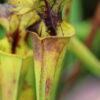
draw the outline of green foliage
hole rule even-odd
[[[8,1],[7,0],[0,0],[0,3],[4,3]]]
[[[97,34],[94,40],[92,47],[92,49],[91,49],[94,54],[98,57],[99,60],[100,58],[100,30],[98,30]]]
[[[5,27],[0,26],[0,39],[4,38],[6,34],[6,32],[4,28]]]

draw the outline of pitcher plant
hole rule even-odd
[[[74,35],[75,31],[73,27],[64,21],[61,15],[62,13],[63,8],[67,2],[71,0],[66,1],[68,0],[63,1],[61,0],[58,1],[54,0],[39,0],[41,1],[39,7],[41,9],[36,9],[37,11],[38,16],[39,14],[40,19],[35,22],[37,23],[35,23],[29,27],[28,27],[27,31],[31,34],[33,42],[34,61],[35,80],[36,94],[36,100],[55,100],[57,87],[60,75],[61,69],[62,69],[64,56],[70,42],[71,37]]]
[[[0,52],[0,70],[1,68],[0,72],[2,76],[1,81],[1,100],[18,100],[18,96],[22,88],[24,81],[25,76],[27,72],[27,71],[32,64],[31,63],[33,59],[33,56],[28,56],[24,57],[18,56],[13,55],[2,52]]]
[[[69,10],[71,2],[71,0],[15,0],[8,0],[8,3],[10,4],[9,11],[12,12],[8,14],[7,17],[2,17],[0,23],[4,27],[5,27],[7,33],[4,39],[5,39],[8,46],[10,50],[5,51],[5,53],[1,48],[0,55],[0,64],[1,72],[3,76],[1,79],[1,90],[2,100],[18,100],[19,95],[22,87],[23,86],[23,82],[25,79],[24,75],[25,76],[30,66],[33,66],[34,73],[32,77],[33,77],[35,84],[34,83],[35,89],[35,95],[34,100],[55,100],[57,87],[61,70],[63,65],[62,65],[64,57],[72,36],[74,35],[75,31],[73,27],[63,20],[62,16],[62,12],[65,13],[65,9],[67,9],[67,15],[69,15]],[[31,50],[26,42],[29,35],[30,33],[32,38],[33,53],[32,54]],[[32,55],[34,56],[34,60],[32,59]],[[68,6],[64,5],[68,3]],[[4,19],[5,23],[2,23]],[[33,60],[34,62],[34,67],[33,64]],[[1,47],[4,47],[4,43],[3,46]],[[8,82],[9,84],[6,83]]]
[[[34,23],[34,17],[37,18],[34,16],[34,12],[29,12],[29,13],[24,15],[20,15],[20,16],[13,13],[8,9],[12,6],[8,4],[2,4],[4,5],[0,5],[0,10],[1,8],[0,15],[0,25],[4,27],[6,31],[6,34],[2,35],[4,33],[0,33],[3,37],[0,38],[0,100],[23,100],[26,96],[26,98],[30,97],[28,95],[24,95],[28,91],[31,91],[31,96],[33,96],[33,89],[29,88],[25,88],[23,91],[23,89],[25,78],[29,69],[30,69],[32,65],[33,68],[33,53],[27,42],[26,35],[27,37],[27,32],[25,31],[25,27],[29,25],[31,25],[31,23]],[[33,16],[33,21],[32,19],[30,24],[29,21]],[[23,95],[25,96],[23,98]],[[23,21],[26,20],[25,22]]]
[[[36,97],[37,99],[35,100],[56,100],[53,98],[55,98],[57,86],[59,79],[60,73],[63,65],[62,64],[64,57],[65,54],[67,49],[68,49],[68,46],[71,38],[74,34],[74,32],[75,32],[73,27],[68,24],[67,25],[64,21],[63,24],[65,28],[63,28],[64,35],[63,33],[63,35],[53,36],[41,36],[34,32],[28,31],[31,33],[33,42],[34,61],[35,80],[36,88]],[[61,31],[60,28],[58,33],[62,32]]]

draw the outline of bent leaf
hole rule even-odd
[[[21,18],[21,20],[19,28],[21,30],[25,29],[24,30],[28,27],[34,23],[38,20],[40,19],[36,12],[30,11],[32,12],[29,12],[21,16],[20,20]]]
[[[10,26],[9,25],[10,28],[9,33],[12,34],[17,30],[20,24],[20,20],[19,16],[15,15],[17,14],[11,14],[13,15],[9,16],[9,18],[8,18]]]
[[[13,5],[14,6],[11,10],[16,12],[18,14],[24,14],[30,11],[36,7],[37,0],[8,0],[8,3]]]

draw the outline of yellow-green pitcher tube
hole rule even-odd
[[[56,98],[54,97],[56,92],[57,86],[59,79],[60,71],[61,73],[62,64],[64,57],[65,54],[67,49],[68,49],[68,45],[72,36],[73,36],[75,32],[74,28],[71,25],[67,24],[69,25],[65,28],[70,28],[68,32],[67,31],[61,36],[50,36],[42,37],[38,36],[38,34],[33,32],[29,32],[32,34],[33,45],[34,59],[34,65],[35,77],[36,93],[36,100],[53,100]],[[69,26],[71,27],[68,27]],[[69,32],[71,33],[68,33]]]
[[[24,80],[24,78],[29,68],[30,67],[33,60],[33,56],[27,56],[23,57],[11,54],[10,54],[0,51],[0,72],[2,76],[0,81],[1,83],[1,96],[0,100],[18,100],[18,97],[21,90],[20,89],[22,88]]]

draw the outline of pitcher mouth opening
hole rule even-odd
[[[30,57],[33,57],[33,52],[30,52],[32,53],[25,55],[27,54],[23,55],[15,54],[5,52],[0,50],[0,54],[3,55],[5,55],[13,57],[17,57],[23,59]]]
[[[35,35],[39,40],[43,40],[51,38],[52,39],[57,39],[62,38],[62,39],[66,38],[70,38],[75,35],[75,31],[74,27],[69,24],[65,23],[63,24],[65,24],[64,29],[64,34],[59,33],[59,34],[55,36],[47,35],[41,36],[36,32],[33,31],[29,29],[25,30],[29,33],[31,33],[31,35]]]

